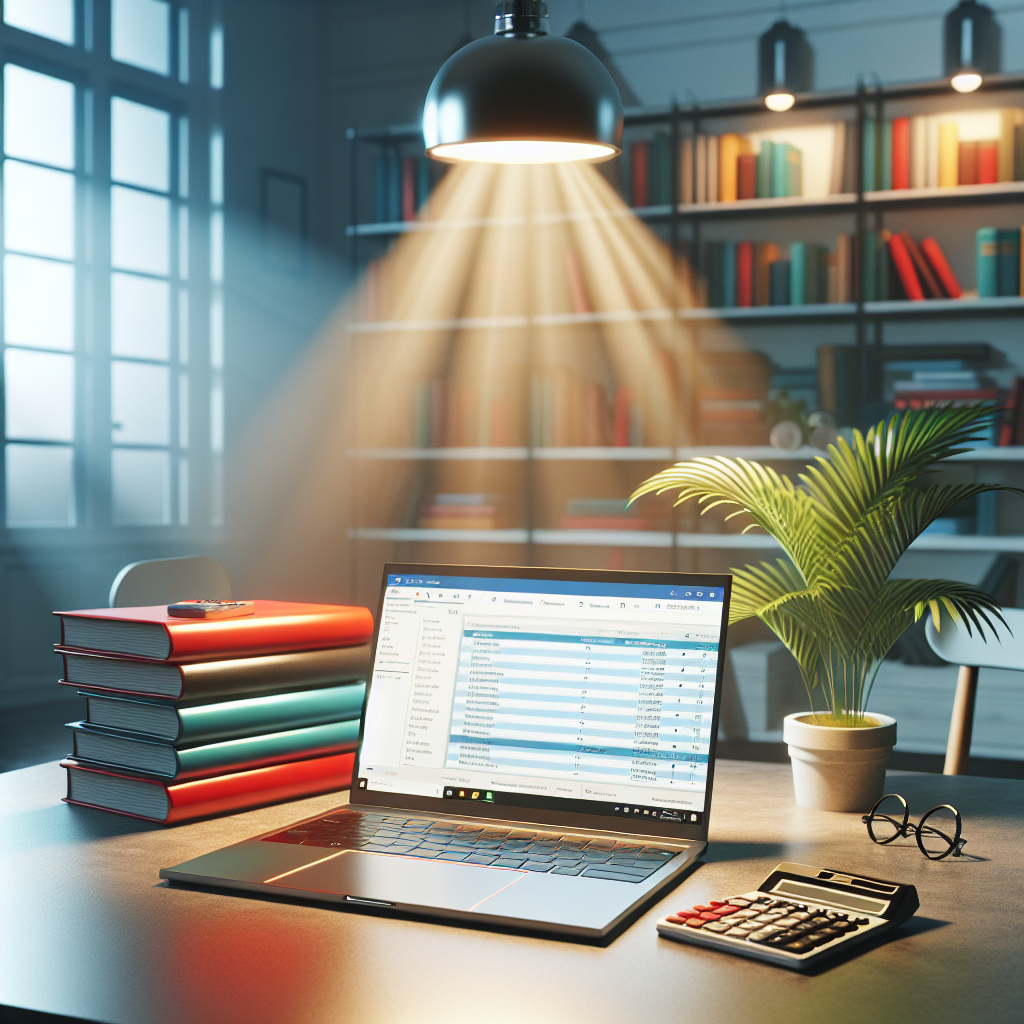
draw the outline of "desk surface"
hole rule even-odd
[[[168,888],[157,877],[158,869],[338,805],[339,796],[327,796],[168,829],[61,803],[65,773],[52,763],[0,775],[0,837],[3,871],[0,904],[0,1003],[121,1024],[291,1024],[468,1024],[512,1022],[622,1024],[681,1020],[783,1022],[848,1020],[1019,1021],[1024,985],[1019,963],[1023,932],[1021,832],[1024,784],[1014,781],[890,772],[889,789],[904,794],[914,818],[941,801],[960,808],[971,859],[928,862],[913,845],[881,848],[870,843],[858,816],[807,811],[794,806],[788,766],[719,761],[706,862],[606,948],[285,902]],[[922,910],[884,944],[810,977],[657,938],[654,924],[666,912],[754,887],[783,859],[914,883]]]

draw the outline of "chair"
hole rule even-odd
[[[113,608],[167,604],[186,599],[203,598],[214,600],[231,600],[233,596],[230,580],[223,566],[213,558],[202,556],[193,556],[140,561],[125,566],[117,575],[112,584],[109,595],[109,606]]]
[[[997,639],[993,639],[987,630],[984,639],[975,628],[969,635],[965,629],[956,628],[947,617],[942,632],[936,630],[929,615],[925,631],[929,646],[943,661],[960,666],[952,714],[943,773],[949,775],[965,774],[970,748],[979,669],[983,667],[1024,671],[1024,609],[1003,608],[1002,613],[1010,630],[998,622]]]

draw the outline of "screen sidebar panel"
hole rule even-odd
[[[483,818],[699,840],[706,839],[720,711],[731,579],[728,575],[390,563],[385,566],[352,797],[354,803],[461,817]],[[466,786],[463,801],[456,783],[444,789],[437,780],[455,781],[449,747],[465,740],[465,692],[456,693],[466,674],[458,652],[470,636],[486,635],[488,645],[505,637],[512,646],[529,647],[537,640],[556,641],[541,648],[572,656],[584,644],[596,639],[604,666],[630,660],[629,635],[617,612],[577,612],[576,605],[607,609],[608,593],[645,595],[696,593],[702,588],[716,588],[717,648],[710,727],[702,728],[705,771],[699,821],[652,819],[635,804],[629,788],[624,799],[593,795],[607,791],[589,786],[589,794],[567,782],[571,743],[550,743],[540,734],[529,745],[543,751],[496,749],[510,757],[509,765],[489,764],[489,769],[533,776],[523,765],[542,764],[535,772],[550,778],[520,781],[516,774],[494,776],[492,790],[478,780],[473,790]],[[532,603],[564,607],[505,609],[517,632],[482,633],[482,628],[506,624],[489,616],[480,599],[507,605],[528,605]],[[390,776],[415,776],[424,781],[398,780],[384,783],[382,766],[400,763],[412,770],[385,772]],[[403,580],[402,600],[389,599],[389,581]],[[602,740],[601,754],[628,754],[609,740]],[[514,661],[537,660],[537,650],[525,650]],[[643,622],[640,635],[651,632],[646,612],[635,612]],[[568,615],[589,616],[578,625],[557,617]],[[690,628],[670,622],[662,635]],[[664,787],[665,761],[643,761],[659,768]],[[415,580],[423,580],[423,591],[403,589]],[[673,658],[673,640],[657,644]],[[671,755],[677,769],[687,757]],[[572,594],[572,612],[566,608],[565,594]],[[374,728],[380,721],[391,724],[387,731]],[[425,655],[414,667],[410,654]],[[412,690],[414,668],[421,682]],[[517,742],[495,739],[481,742],[500,744]],[[374,725],[367,737],[367,714]],[[638,646],[651,647],[647,641],[631,641]],[[580,746],[585,756],[596,748]],[[562,732],[549,724],[539,729]],[[551,636],[553,632],[587,635]],[[533,760],[515,762],[515,755]]]

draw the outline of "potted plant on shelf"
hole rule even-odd
[[[697,458],[671,467],[646,480],[629,499],[678,489],[677,505],[695,497],[705,512],[718,505],[738,506],[732,515],[751,517],[744,532],[760,527],[778,541],[786,557],[734,570],[730,623],[757,615],[797,659],[812,711],[786,717],[783,737],[789,745],[797,804],[821,810],[865,811],[882,795],[886,761],[896,740],[896,722],[883,714],[867,714],[867,703],[883,657],[904,631],[929,611],[937,629],[943,607],[955,623],[981,630],[1003,616],[994,600],[975,586],[941,579],[888,579],[892,569],[913,541],[939,516],[954,505],[988,491],[1011,490],[1024,497],[1024,491],[995,484],[915,484],[935,463],[961,452],[993,423],[993,410],[976,408],[910,410],[828,447],[827,457],[818,456],[794,481],[765,465],[736,458]]]

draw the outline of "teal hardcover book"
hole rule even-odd
[[[360,721],[356,719],[181,748],[147,737],[98,728],[85,722],[68,723],[74,733],[74,757],[162,777],[181,780],[210,776],[233,771],[244,771],[279,763],[353,750],[357,747]]]
[[[863,158],[863,192],[876,191],[876,126],[873,118],[865,118],[863,128],[862,154]]]
[[[790,305],[802,305],[808,301],[806,288],[807,280],[807,244],[802,242],[793,242],[790,247]]]
[[[978,228],[976,234],[976,266],[978,293],[980,298],[995,297],[999,295],[998,253],[999,247],[999,232],[993,227]]]
[[[776,198],[788,196],[787,186],[788,182],[788,157],[789,143],[775,143],[772,150],[771,197]]]
[[[893,129],[892,120],[887,119],[880,123],[880,178],[879,189],[885,191],[892,189],[892,139]]]
[[[357,682],[338,686],[259,697],[186,706],[86,693],[88,723],[94,726],[147,736],[181,746],[192,745],[317,725],[359,717],[366,683]]]
[[[721,267],[722,291],[722,305],[726,307],[736,307],[736,292],[737,246],[735,242],[726,242],[722,244]]]
[[[997,232],[998,254],[998,263],[997,270],[998,280],[997,284],[999,297],[1007,297],[1018,296],[1020,292],[1020,263],[1021,253],[1020,248],[1021,234],[1018,229],[1001,229]]]
[[[772,176],[774,157],[773,150],[775,145],[768,141],[762,141],[756,164],[756,198],[769,198],[773,196],[772,183]]]

